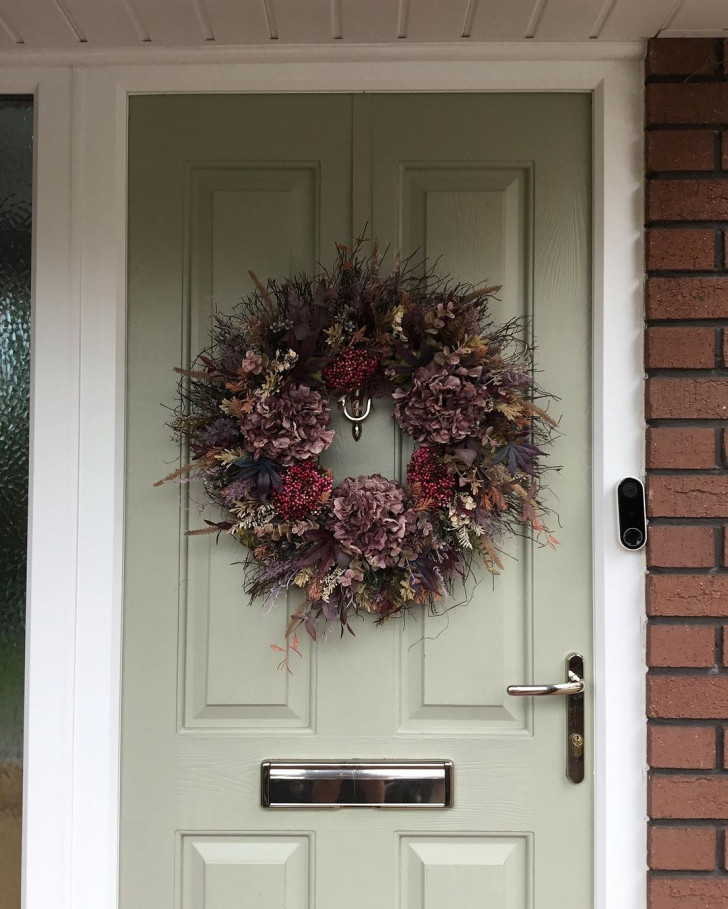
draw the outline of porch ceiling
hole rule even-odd
[[[0,49],[47,48],[124,48],[144,46],[195,47],[333,43],[455,42],[578,41],[634,41],[658,35],[663,37],[728,35],[728,3],[724,0],[0,0]]]

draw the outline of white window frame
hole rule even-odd
[[[113,909],[117,906],[125,403],[126,215],[127,98],[130,94],[184,92],[423,91],[579,91],[593,94],[593,296],[594,312],[593,453],[596,785],[595,909],[645,909],[645,877],[644,558],[618,547],[613,499],[617,480],[643,470],[642,278],[642,44],[606,45],[596,42],[582,45],[537,44],[282,48],[249,50],[76,53],[8,53],[0,56],[0,92],[35,95],[36,145],[34,228],[30,525],[29,541],[23,892],[23,909]]]

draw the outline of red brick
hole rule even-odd
[[[648,677],[648,715],[653,718],[704,719],[721,719],[728,716],[728,676],[690,676],[657,675]]]
[[[657,130],[646,133],[646,159],[648,172],[712,170],[714,165],[714,133],[706,130],[693,130]]]
[[[711,75],[716,65],[715,45],[713,38],[658,38],[649,41],[646,62],[648,75]]]
[[[672,278],[654,277],[647,281],[647,311],[649,319],[728,319],[728,277],[688,277]]]
[[[648,125],[665,124],[728,124],[728,83],[659,83],[646,86],[646,115]]]
[[[682,221],[701,220],[705,221],[724,220],[728,218],[728,182],[724,179],[681,179],[679,180],[654,180],[648,182],[648,218],[653,221],[678,220]]]
[[[723,649],[722,658],[723,666],[728,666],[728,637],[726,633],[728,632],[728,628],[725,626],[723,626]]]
[[[715,367],[715,331],[711,328],[650,327],[647,331],[646,346],[646,368],[691,368],[698,369]]]
[[[728,777],[717,776],[675,775],[673,776],[653,776],[649,783],[648,812],[651,818],[688,819],[692,818],[723,819],[728,813]]]
[[[649,832],[648,861],[651,868],[657,870],[688,871],[713,871],[716,864],[716,832],[714,828],[698,827],[652,827]]]
[[[647,645],[647,662],[650,667],[708,668],[715,666],[715,632],[713,627],[708,625],[653,625],[648,626]]]
[[[713,529],[709,527],[673,526],[651,525],[648,532],[647,560],[649,567],[692,568],[708,568],[713,566],[715,561],[715,549]]]
[[[696,727],[664,726],[651,724],[648,728],[648,762],[652,768],[707,770],[715,768],[716,760],[716,740],[714,728]]]
[[[728,878],[704,877],[695,878],[683,877],[672,878],[666,877],[652,878],[649,883],[650,909],[724,909],[728,903]]]
[[[647,419],[726,419],[728,415],[728,380],[723,379],[681,378],[656,377],[648,380],[647,387],[646,412]]]
[[[652,574],[647,577],[647,607],[649,615],[659,616],[690,617],[705,616],[728,617],[728,574],[691,575],[687,574]]]
[[[723,366],[728,366],[728,332],[724,329],[722,333],[722,362]]]
[[[650,427],[648,431],[647,444],[647,467],[653,469],[708,469],[715,466],[715,433],[711,428],[681,427]]]
[[[715,263],[715,234],[713,230],[704,229],[652,228],[647,231],[647,266],[649,270],[676,270],[680,271],[713,270]]]
[[[648,483],[648,512],[652,517],[719,518],[728,517],[728,476],[703,474],[672,476],[650,476]]]

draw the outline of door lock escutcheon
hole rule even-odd
[[[584,754],[585,738],[584,715],[584,660],[582,654],[572,653],[566,657],[566,682],[541,685],[516,685],[508,686],[507,693],[512,696],[545,696],[564,695],[566,699],[567,721],[567,735],[566,750],[567,754],[566,775],[571,782],[580,783],[584,778]]]

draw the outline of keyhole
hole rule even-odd
[[[578,733],[573,733],[570,737],[571,746],[574,757],[581,757],[583,748],[584,740],[582,735]]]

